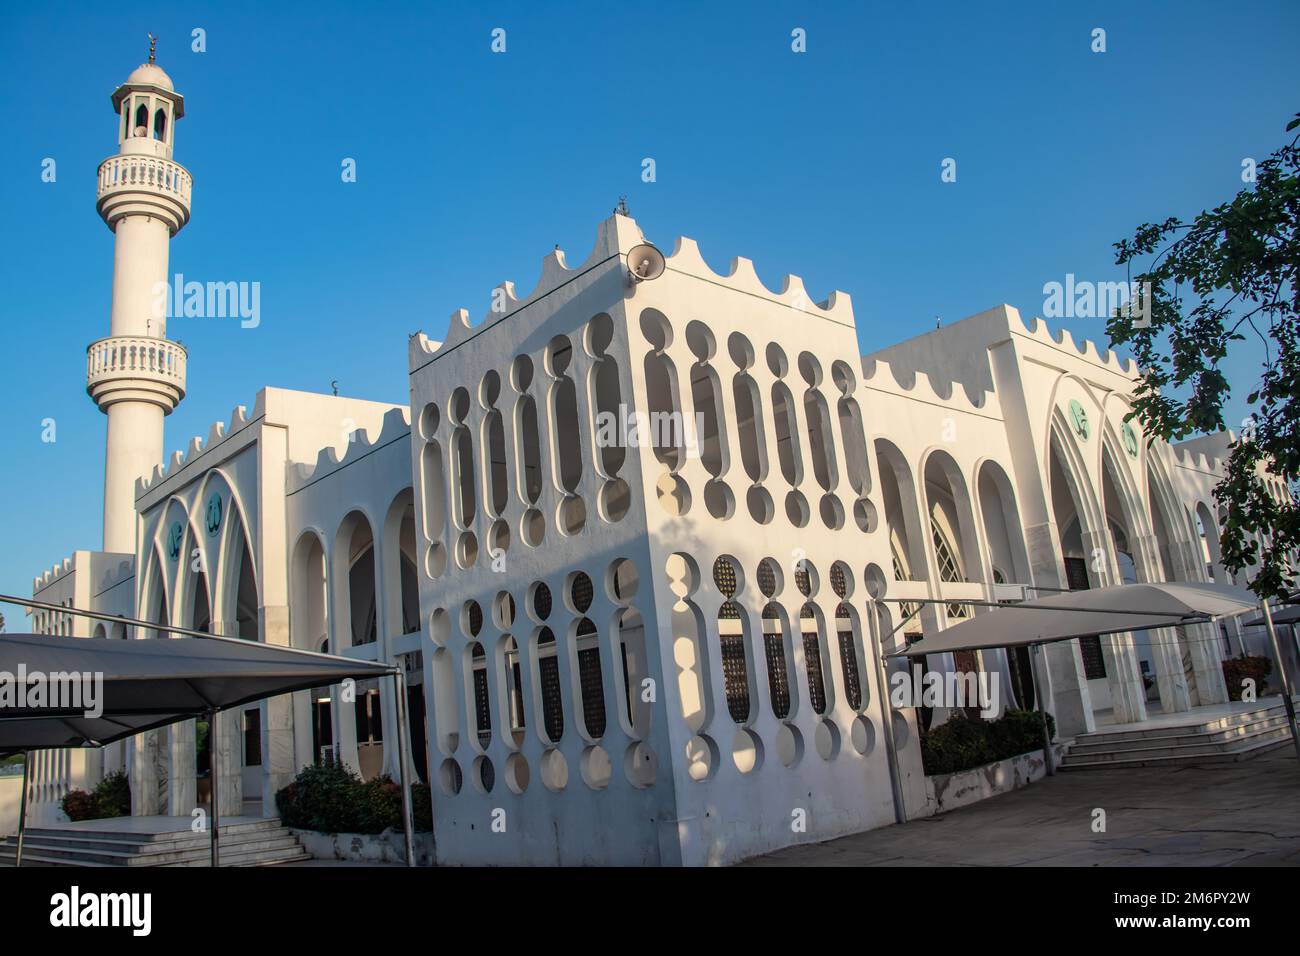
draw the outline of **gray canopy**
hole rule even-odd
[[[1275,625],[1293,625],[1300,624],[1300,605],[1288,605],[1278,608],[1271,608],[1271,615]],[[1261,626],[1266,624],[1262,614],[1242,622],[1243,626]]]
[[[97,703],[101,716],[87,718],[84,700],[74,706],[52,707],[49,700],[39,701],[40,706],[15,706],[23,701],[0,698],[0,753],[103,744],[214,710],[222,710],[279,694],[336,683],[347,678],[366,679],[391,675],[391,666],[236,639],[217,637],[126,640],[23,634],[0,634],[0,681],[10,682],[12,691],[26,674],[22,697],[27,697],[51,675],[102,675],[102,694]]]
[[[1258,599],[1251,591],[1234,585],[1188,582],[1130,584],[1062,593],[993,610],[923,638],[891,656],[915,656],[957,651],[1047,643],[1082,637],[1201,622],[1214,618],[1247,612],[1258,607]]]

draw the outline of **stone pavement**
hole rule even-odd
[[[1063,772],[1023,789],[952,812],[820,843],[789,848],[744,862],[745,866],[1035,866],[1183,866],[1300,865],[1300,762],[1290,744],[1241,763],[1213,766]],[[1094,807],[1106,810],[1106,833],[1091,830]]]

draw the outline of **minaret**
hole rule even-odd
[[[184,114],[184,101],[165,72],[155,64],[154,39],[151,35],[149,61],[139,66],[110,97],[118,116],[119,152],[102,163],[98,171],[97,210],[115,235],[110,336],[90,344],[87,355],[87,391],[107,417],[103,549],[110,552],[135,553],[135,482],[163,461],[163,420],[185,396],[187,352],[180,344],[166,340],[169,241],[189,220],[192,179],[187,169],[172,161],[175,124]]]

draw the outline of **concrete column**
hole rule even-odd
[[[1164,713],[1186,712],[1192,706],[1190,691],[1184,670],[1177,632],[1171,628],[1157,628],[1149,632],[1161,708]],[[1133,543],[1135,563],[1141,580],[1145,582],[1158,582],[1162,579],[1159,542],[1153,533],[1134,537]]]
[[[132,816],[152,816],[165,813],[167,804],[167,776],[163,749],[164,731],[154,730],[133,737],[130,741],[128,762],[132,810]]]
[[[1044,706],[1055,718],[1059,735],[1068,737],[1093,731],[1095,726],[1081,655],[1076,641],[1046,644],[1043,649],[1049,687],[1039,689]],[[1058,553],[1059,534],[1053,522],[1025,527],[1025,540],[1033,580],[1046,586],[1063,587],[1062,562]]]
[[[168,804],[171,816],[189,816],[197,804],[196,724],[193,719],[172,725],[169,729],[169,795]]]
[[[242,709],[237,709],[218,712],[215,724],[210,730],[210,749],[213,780],[218,792],[218,807],[221,818],[243,815],[242,753]],[[211,633],[226,636],[233,636],[236,632],[236,623],[213,620]]]
[[[1131,632],[1102,636],[1100,643],[1107,672],[1107,680],[1111,693],[1115,720],[1120,723],[1143,722],[1147,717],[1144,687],[1134,641]],[[1084,531],[1081,536],[1085,553],[1095,556],[1105,555],[1105,572],[1098,575],[1100,585],[1105,586],[1120,579],[1112,540],[1109,532]]]
[[[295,758],[293,695],[281,695],[264,701],[261,725],[262,745],[262,803],[264,816],[274,816],[276,812],[275,795],[292,781],[298,769]],[[263,638],[268,645],[288,647],[290,642],[287,606],[273,606],[260,609]]]

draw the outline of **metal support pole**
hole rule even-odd
[[[210,831],[210,866],[214,868],[219,867],[219,765],[220,742],[217,724],[218,710],[208,710],[209,734],[210,793],[211,797]]]
[[[884,650],[879,621],[878,602],[873,607],[872,619],[868,622],[874,648],[880,712],[885,741],[896,822],[901,824],[908,822],[899,764],[887,683],[888,679],[884,661]]]
[[[30,777],[31,752],[27,750],[24,754],[23,776],[22,781],[15,861],[15,867],[21,867],[24,845],[26,814],[28,802],[28,792]]]
[[[1042,647],[1038,644],[1031,644],[1030,649],[1033,665],[1036,694],[1044,747],[1045,767],[1047,776],[1053,776],[1056,770],[1049,727],[1047,722],[1046,709],[1046,695],[1047,683],[1043,680],[1042,653]]]
[[[412,867],[416,866],[414,843],[414,832],[410,783],[412,774],[409,743],[409,721],[404,674],[400,667],[393,672],[396,710],[398,721],[398,754],[401,783],[403,823],[407,866]]]
[[[1282,655],[1268,601],[1264,598],[1261,602],[1262,611],[1274,656],[1278,664],[1278,669],[1282,685],[1282,693],[1290,732],[1297,757],[1300,760],[1300,732],[1297,728],[1296,715],[1286,663]]]

